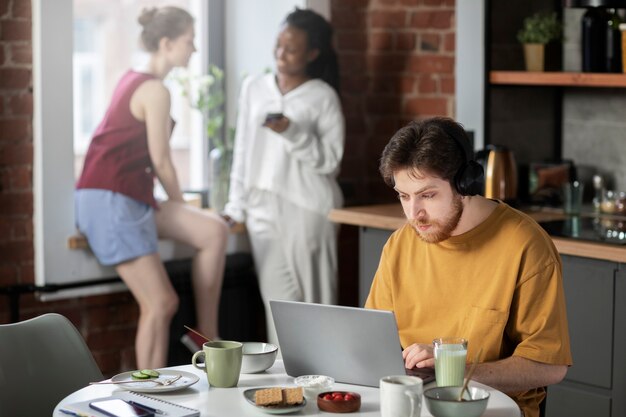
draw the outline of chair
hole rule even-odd
[[[87,385],[89,381],[101,380],[103,376],[81,335],[71,322],[62,315],[51,313],[17,323],[0,325],[0,417],[19,416],[50,416],[58,402],[71,393]]]

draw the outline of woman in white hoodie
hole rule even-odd
[[[224,216],[238,222],[245,222],[251,242],[261,293],[265,304],[269,341],[277,342],[269,305],[269,299],[291,300],[331,304],[337,302],[337,227],[326,218],[331,209],[342,205],[343,199],[336,180],[339,170],[344,147],[344,122],[338,92],[339,78],[337,60],[332,44],[332,27],[323,17],[310,10],[297,9],[286,17],[275,46],[276,73],[247,78],[242,85],[236,134],[233,167],[231,174],[229,200],[224,211]]]

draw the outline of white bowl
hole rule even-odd
[[[304,395],[307,399],[315,401],[318,394],[322,392],[327,391],[332,387],[335,381],[333,377],[322,375],[304,375],[297,377],[294,381],[295,385],[303,387],[304,391]]]
[[[278,351],[278,347],[274,344],[259,342],[244,342],[242,349],[243,353],[242,362],[241,373],[249,374],[252,373],[258,373],[266,370],[274,364]]]

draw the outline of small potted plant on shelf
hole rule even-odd
[[[562,24],[559,20],[556,13],[543,13],[539,12],[524,19],[524,23],[522,29],[518,32],[517,37],[518,41],[523,44],[525,62],[527,71],[544,71],[544,63],[545,45],[551,41],[562,39]]]

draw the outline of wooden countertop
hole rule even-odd
[[[380,205],[358,206],[335,209],[330,212],[329,217],[333,222],[364,227],[369,227],[387,230],[395,230],[404,225],[406,220],[400,204],[382,204]],[[578,256],[602,260],[626,263],[626,246],[598,243],[558,237],[552,237],[554,243],[560,254]],[[561,220],[564,216],[559,209],[538,209],[530,208],[523,210],[537,221]]]

